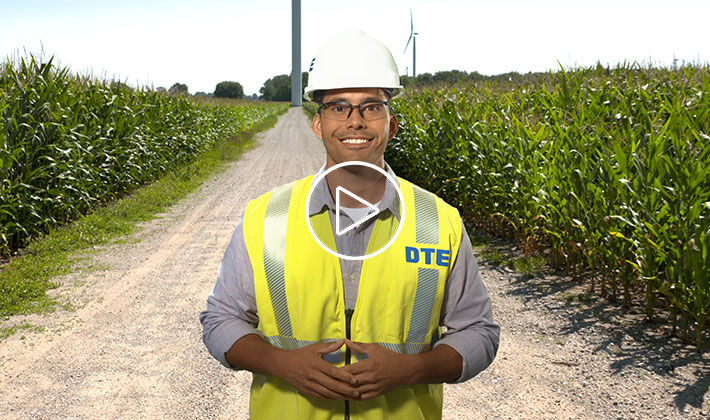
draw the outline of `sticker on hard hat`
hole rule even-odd
[[[331,167],[314,177],[305,204],[306,223],[312,237],[323,250],[337,257],[350,260],[363,260],[378,255],[392,245],[400,233],[404,224],[405,212],[403,195],[396,179],[383,169],[368,162],[356,161],[348,161]],[[398,200],[399,220],[391,213],[385,217],[392,217],[393,223],[387,224],[387,228],[378,228],[378,234],[373,236],[374,224],[378,222],[378,216],[388,206],[384,199],[387,193],[377,205],[360,195],[369,195],[365,192],[359,195],[342,185],[329,185],[327,175],[349,166],[362,166],[377,171],[384,176],[388,184],[385,189],[393,187],[396,194],[392,200]],[[322,213],[311,215],[310,201],[317,190],[317,196],[329,196],[334,192],[334,223],[329,210],[326,214],[331,220],[324,219]]]

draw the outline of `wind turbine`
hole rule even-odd
[[[410,42],[412,42],[413,48],[413,66],[412,64],[413,72],[412,77],[416,77],[416,36],[419,34],[413,30],[413,26],[412,9],[410,9],[410,36],[405,47],[404,52],[405,54],[407,49]]]

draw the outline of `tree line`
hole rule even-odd
[[[400,77],[401,82],[404,87],[427,87],[450,84],[472,82],[490,81],[491,82],[517,82],[525,79],[529,79],[547,75],[547,73],[529,73],[523,74],[516,72],[509,72],[496,75],[484,75],[475,71],[471,72],[456,70],[449,70],[447,71],[441,71],[434,73],[424,73],[420,74],[415,77],[405,76]]]
[[[291,101],[291,79],[290,75],[282,74],[273,77],[265,81],[263,86],[260,88],[259,95],[253,94],[247,97],[249,99],[259,99],[269,101]],[[197,92],[193,96],[209,96],[213,97],[241,99],[245,97],[242,85],[238,82],[234,81],[224,81],[217,84],[213,93]],[[159,88],[156,90],[178,95],[189,95],[187,84],[177,82],[173,84],[169,89]],[[307,85],[308,77],[308,72],[302,72],[302,88]]]
[[[210,96],[224,98],[233,98],[240,99],[244,98],[244,93],[242,85],[238,82],[234,81],[222,81],[216,85],[214,92],[210,93],[200,92],[196,92],[194,96]],[[187,84],[176,82],[167,91],[168,93],[178,95],[189,95]],[[157,91],[166,91],[165,88],[159,87]]]
[[[402,75],[400,79],[403,86],[415,88],[422,87],[428,87],[448,84],[485,81],[507,81],[516,82],[533,77],[537,77],[547,73],[533,73],[521,74],[517,72],[511,72],[490,76],[481,74],[475,71],[471,72],[456,70],[449,70],[432,73],[423,73],[414,77]],[[259,99],[269,101],[291,101],[291,75],[281,74],[268,79],[264,83],[259,92],[246,97],[248,99]],[[193,96],[208,96],[241,99],[245,97],[242,85],[235,81],[222,81],[216,85],[214,92],[209,93],[197,92]],[[181,95],[189,95],[187,85],[182,83],[175,83],[166,92]],[[308,85],[308,72],[302,72],[302,89]],[[158,88],[159,91],[166,91],[164,88]]]

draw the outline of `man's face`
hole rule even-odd
[[[396,118],[388,112],[385,118],[369,121],[365,120],[355,107],[346,121],[336,121],[323,116],[319,112],[314,116],[312,128],[316,135],[322,140],[327,153],[327,168],[342,162],[357,160],[371,163],[384,168],[384,153],[387,143],[395,134],[398,127]],[[387,101],[387,96],[380,88],[348,88],[325,91],[322,99],[323,103],[341,101],[356,105],[369,101]],[[363,144],[362,140],[366,140]]]

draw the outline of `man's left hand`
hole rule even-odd
[[[355,351],[366,354],[367,358],[356,363],[341,367],[356,377],[358,382],[356,387],[362,400],[376,397],[408,383],[412,383],[413,373],[413,359],[409,356],[397,353],[377,344],[371,343],[358,343],[345,339],[346,346]]]

